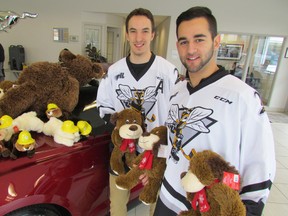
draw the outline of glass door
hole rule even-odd
[[[259,93],[261,97],[264,104],[266,105],[269,101],[270,96],[272,88],[273,81],[277,70],[278,61],[280,53],[282,49],[283,37],[275,37],[255,36],[253,45],[251,58],[249,62],[249,68],[246,79],[246,83],[255,88]]]
[[[276,75],[279,56],[281,51],[284,38],[282,37],[259,36],[251,35],[253,36],[236,34],[221,34],[221,44],[217,56],[217,63],[225,67],[233,75],[244,81],[249,85],[258,91],[265,106],[268,104],[271,92],[275,74]]]

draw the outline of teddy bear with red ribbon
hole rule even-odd
[[[133,109],[125,109],[120,112],[115,112],[117,113],[112,114],[110,120],[113,125],[115,125],[114,129],[111,135],[111,139],[114,146],[111,155],[110,162],[111,170],[116,174],[124,174],[125,170],[124,161],[128,167],[131,168],[133,164],[133,161],[136,157],[136,147],[138,140],[138,138],[142,135],[143,131],[142,126],[143,120],[140,112]]]
[[[240,187],[240,177],[235,167],[226,162],[221,156],[214,152],[209,150],[206,150],[201,152],[194,152],[193,156],[190,161],[189,167],[187,172],[181,174],[181,183],[187,194],[187,199],[191,204],[191,209],[189,210],[180,212],[179,216],[194,216],[198,215],[213,216],[246,216],[246,210],[244,205],[240,198],[238,191]]]
[[[166,166],[166,159],[158,156],[159,149],[161,145],[167,145],[167,128],[164,126],[154,127],[150,132],[143,133],[139,139],[138,144],[145,151],[138,155],[134,162],[135,166],[127,174],[118,176],[116,179],[116,186],[120,189],[127,190],[131,189],[139,183],[139,176],[144,173],[148,176],[149,180],[148,184],[145,185],[139,195],[139,200],[148,205],[156,202],[157,194],[160,187]]]

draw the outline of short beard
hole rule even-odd
[[[183,65],[188,71],[188,72],[195,73],[203,69],[213,57],[214,53],[214,49],[212,45],[211,51],[208,55],[206,59],[203,59],[205,60],[200,62],[202,63],[198,64],[200,65],[194,68],[188,67],[190,66],[186,63],[185,59],[186,60],[186,58],[184,59],[181,59],[181,61]]]

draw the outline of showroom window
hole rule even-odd
[[[277,72],[278,60],[282,49],[283,37],[260,36],[233,34],[221,34],[221,44],[218,51],[217,58],[217,63],[225,67],[230,73],[246,82],[249,85],[258,91],[264,104],[268,105],[270,96],[275,75]]]

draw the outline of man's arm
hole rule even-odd
[[[252,216],[257,215],[261,215],[265,204],[267,201],[275,175],[276,169],[276,164],[274,146],[274,142],[272,130],[268,117],[262,105],[259,97],[256,92],[251,96],[247,95],[246,106],[242,103],[243,113],[243,119],[241,122],[241,144],[240,167],[240,173],[242,176],[242,185],[240,193],[241,198],[247,209],[247,215]]]

